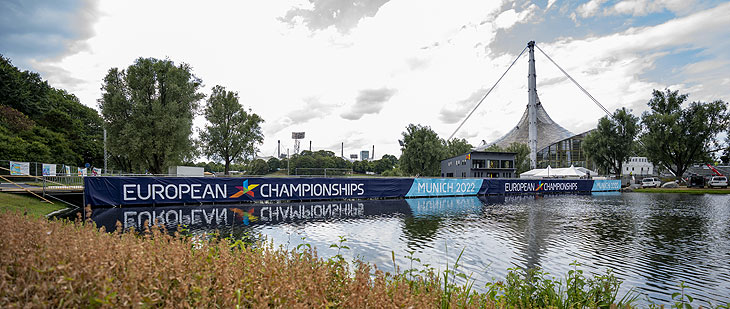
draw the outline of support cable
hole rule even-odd
[[[492,91],[502,79],[506,74],[508,72],[527,49],[527,45],[522,51],[515,59],[507,69],[500,77],[490,89],[479,101],[476,105],[456,129],[450,136],[447,141],[451,140],[453,137],[460,129],[464,124],[472,115],[475,111],[483,102],[486,98]]]
[[[550,57],[536,44],[535,43],[535,47],[545,56],[567,77],[591,99],[598,106],[610,117],[612,117],[612,114],[599,102],[587,91],[575,80],[564,70]]]
[[[612,114],[600,103],[589,93],[576,81],[564,70],[535,43],[535,47],[556,66],[556,67],[578,87],[598,106],[607,114],[609,118],[613,118],[613,114]],[[672,174],[676,177],[680,178],[670,169],[668,165],[664,163],[664,167]],[[636,140],[643,146],[645,145],[640,139]]]

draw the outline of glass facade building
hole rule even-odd
[[[578,167],[584,167],[595,171],[596,166],[587,156],[583,149],[583,141],[588,133],[589,133],[593,130],[575,135],[552,144],[542,149],[537,152],[537,168],[545,168],[549,165],[553,168],[562,168],[569,167],[572,165]]]

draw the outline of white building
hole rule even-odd
[[[622,175],[629,176],[635,175],[637,176],[650,175],[654,175],[654,167],[652,163],[645,157],[630,157],[627,161],[623,163],[623,168]]]

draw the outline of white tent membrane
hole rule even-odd
[[[582,167],[575,167],[571,165],[571,167],[565,168],[552,168],[549,166],[544,169],[534,169],[520,174],[520,178],[578,178],[586,176],[586,174],[590,174],[592,176],[597,175],[597,173]]]

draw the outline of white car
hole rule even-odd
[[[720,187],[727,188],[728,186],[728,181],[727,177],[723,176],[713,176],[708,183],[708,186],[712,188],[713,187]]]
[[[642,188],[654,187],[655,188],[661,187],[661,183],[662,184],[660,179],[655,177],[648,177],[642,179]]]

